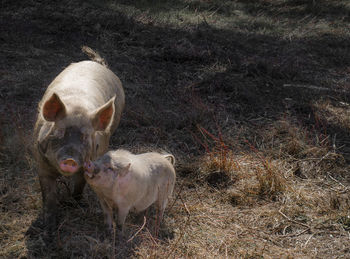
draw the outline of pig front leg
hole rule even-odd
[[[51,232],[57,225],[56,219],[57,211],[57,204],[56,183],[56,178],[58,177],[47,175],[39,174],[39,179],[42,193],[43,205],[44,223],[46,228],[47,227]]]
[[[119,208],[118,206],[118,218],[117,220],[118,224],[118,228],[121,228],[121,236],[124,236],[125,232],[125,221],[130,209],[130,207],[124,207],[120,206]]]
[[[104,201],[105,200],[100,198],[100,203],[104,213],[104,222],[107,227],[107,230],[111,233],[113,233],[113,208],[112,208]]]
[[[84,173],[82,172],[77,172],[73,177],[74,186],[74,190],[72,195],[75,200],[79,201],[82,197],[82,193],[84,189],[86,182],[85,178],[84,177]]]

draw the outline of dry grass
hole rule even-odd
[[[2,18],[1,66],[0,115],[0,257],[7,258],[294,258],[350,258],[350,185],[349,84],[349,1],[296,1],[292,0],[216,1],[64,1],[42,4],[36,1],[2,1]],[[144,214],[127,217],[127,239],[115,242],[103,232],[103,214],[94,193],[86,187],[83,204],[78,204],[68,196],[71,188],[69,179],[58,180],[60,199],[59,226],[52,239],[47,239],[41,220],[41,195],[31,151],[31,138],[36,106],[49,82],[68,64],[85,58],[80,51],[80,45],[87,45],[99,51],[124,84],[127,104],[120,127],[111,139],[111,148],[123,147],[137,153],[153,150],[173,153],[177,161],[177,182],[162,225],[158,226],[156,210],[150,209]]]

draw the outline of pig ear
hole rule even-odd
[[[94,128],[98,131],[102,131],[106,129],[112,120],[113,119],[114,111],[114,106],[115,96],[108,101],[108,102],[101,107],[96,110],[93,114],[93,118],[92,121]]]
[[[53,93],[51,97],[45,102],[42,109],[42,113],[45,120],[52,122],[56,121],[63,118],[66,114],[66,110],[65,106],[56,93]]]

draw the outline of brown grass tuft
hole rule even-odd
[[[277,196],[281,195],[284,191],[286,188],[286,181],[282,176],[280,170],[271,163],[266,160],[262,161],[263,167],[264,168],[257,168],[256,172],[256,176],[259,184],[258,185],[258,194],[263,197],[268,197],[273,200],[276,200]]]

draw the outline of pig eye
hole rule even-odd
[[[83,142],[87,141],[89,136],[86,134],[82,134],[81,137],[82,141],[85,141]]]
[[[61,128],[60,129],[56,129],[54,132],[54,136],[60,139],[64,137],[65,133],[65,130]]]

